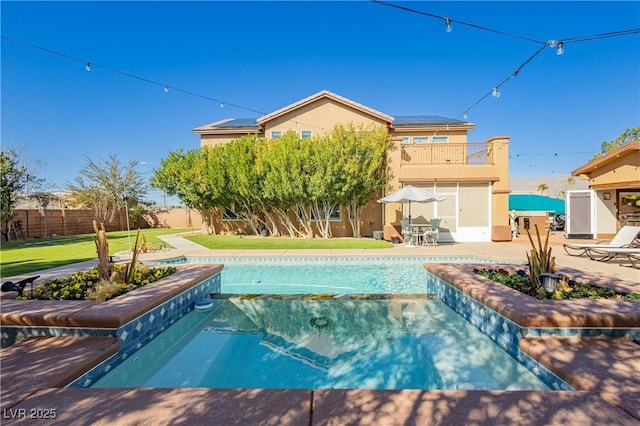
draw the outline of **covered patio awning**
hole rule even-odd
[[[565,214],[565,200],[534,194],[511,194],[509,197],[509,211],[543,211],[552,212],[556,214]]]

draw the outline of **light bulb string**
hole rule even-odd
[[[442,20],[446,22],[460,24],[477,29],[515,38],[528,41],[539,44],[546,44],[546,42],[515,34],[487,27],[472,23],[459,20],[446,16],[442,16],[435,14],[418,10],[408,7],[393,3],[391,3],[381,0],[370,0],[373,2],[382,5],[402,10],[409,12]]]
[[[488,92],[472,104],[461,113],[456,116],[457,119],[468,114],[468,112],[488,97],[493,95],[505,84],[511,79],[519,75],[522,69],[526,66],[546,48],[548,47],[548,43],[537,49],[534,53],[518,66],[516,70],[506,77],[490,91]]]
[[[531,168],[535,168],[536,170],[545,171],[552,173],[559,173],[559,172],[553,169],[548,168],[544,165],[540,166],[541,165],[535,165],[529,162],[522,161],[516,157],[517,158],[510,157],[510,161],[514,161],[521,164],[525,165]]]
[[[54,50],[23,41],[14,39],[3,35],[0,37],[6,41],[10,42],[64,58],[86,64],[87,69],[92,69],[99,68],[117,74],[162,87],[166,93],[169,89],[189,95],[222,104],[234,107],[263,115],[266,113],[257,110],[207,96],[203,95],[184,89],[127,72],[108,66],[78,58],[74,56]]]
[[[582,152],[565,152],[543,153],[523,153],[511,154],[511,156],[519,157],[532,156],[536,156],[553,157],[571,155],[578,155],[593,154],[593,152],[591,151],[584,151]]]
[[[528,41],[543,45],[538,50],[525,61],[512,73],[490,91],[484,95],[461,113],[456,118],[462,117],[467,118],[468,112],[489,96],[499,96],[499,88],[512,78],[517,76],[523,68],[527,65],[548,46],[557,47],[559,56],[563,52],[562,48],[564,44],[595,40],[605,38],[636,34],[640,33],[640,29],[631,29],[571,38],[543,41],[475,24],[455,19],[448,16],[442,16],[432,13],[418,10],[408,7],[380,0],[369,0],[375,3],[405,11],[445,21],[447,27],[447,31],[450,31],[450,23],[456,23],[474,28]]]
[[[379,4],[422,15],[443,20],[449,23],[453,22],[482,30],[529,41],[542,45],[537,51],[526,60],[512,73],[460,114],[455,118],[467,117],[468,112],[492,94],[498,93],[499,88],[512,78],[517,76],[523,68],[527,65],[547,47],[559,44],[573,43],[640,33],[640,29],[631,29],[604,33],[558,40],[541,41],[459,20],[427,12],[419,11],[414,9],[380,0],[370,0]],[[165,93],[170,89],[192,96],[218,103],[222,106],[227,105],[240,109],[256,113],[262,115],[266,115],[262,111],[225,101],[153,80],[103,65],[84,60],[71,55],[19,40],[2,35],[3,40],[61,57],[86,64],[87,71],[93,68],[100,68],[124,76],[163,87]],[[323,128],[306,123],[298,122],[301,124],[324,130]]]
[[[136,75],[107,66],[84,60],[74,56],[30,43],[14,39],[3,35],[0,36],[3,40],[27,47],[36,50],[85,64],[88,70],[95,68],[99,68],[114,73],[141,81],[163,87],[165,94],[170,89],[191,96],[215,102],[219,104],[221,108],[228,106],[259,114],[261,116],[266,115],[266,113],[258,110],[208,96],[196,93],[191,91]],[[327,130],[323,127],[300,121],[296,121],[296,125],[300,125],[324,131]]]

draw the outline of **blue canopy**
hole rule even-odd
[[[564,215],[565,213],[565,200],[540,195],[530,194],[513,194],[509,196],[509,211],[515,210],[516,211],[546,211]]]

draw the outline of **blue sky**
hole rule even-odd
[[[367,1],[337,2],[1,2],[2,36],[63,54],[75,60],[3,39],[1,57],[2,147],[21,146],[30,157],[43,162],[39,175],[47,179],[49,189],[62,188],[76,177],[87,157],[96,160],[115,154],[123,161],[135,160],[146,163],[140,170],[149,171],[172,150],[198,148],[199,140],[192,128],[223,118],[257,117],[261,115],[232,105],[267,113],[325,89],[390,115],[440,115],[456,118],[506,78],[542,46],[524,38],[544,42],[640,28],[640,2],[506,2],[400,2],[396,4],[454,20],[452,32],[447,33],[442,20]],[[477,126],[469,135],[469,141],[479,142],[496,135],[511,135],[510,177],[521,178],[566,174],[587,162],[600,148],[602,141],[614,139],[627,128],[640,126],[640,33],[565,44],[565,53],[559,57],[551,46],[545,49],[500,88],[501,98],[487,97],[468,111],[468,120]],[[463,25],[457,20],[516,35],[512,37]],[[95,64],[90,72],[85,71],[86,61]],[[151,80],[154,84],[121,73]],[[200,96],[191,96],[176,89],[188,91]]]

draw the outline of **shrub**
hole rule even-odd
[[[87,291],[86,300],[105,301],[119,295],[123,288],[118,283],[111,281],[105,280],[101,280],[92,288]]]
[[[55,300],[82,300],[89,299],[88,295],[91,294],[92,300],[105,300],[125,293],[158,280],[174,273],[176,268],[171,266],[156,268],[141,267],[136,269],[131,282],[125,283],[118,279],[125,274],[119,273],[120,269],[126,268],[126,265],[114,265],[115,271],[111,276],[111,280],[100,280],[97,267],[89,271],[84,271],[77,272],[66,278],[55,279],[42,283],[34,288],[33,295],[29,292],[23,293],[22,299]],[[110,297],[102,299],[107,293],[112,293]],[[115,287],[119,289],[116,293]],[[104,282],[113,284],[108,285]]]
[[[619,293],[610,288],[596,286],[588,283],[582,283],[562,277],[559,283],[559,287],[552,295],[552,299],[629,299],[636,300],[640,299],[640,294],[634,293]],[[515,273],[510,273],[504,269],[484,269],[475,268],[473,272],[496,282],[533,297],[540,299],[546,298],[546,296],[533,288],[530,278],[524,270],[519,270]]]

